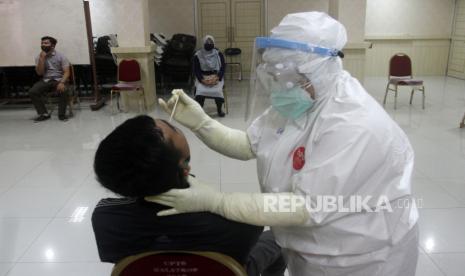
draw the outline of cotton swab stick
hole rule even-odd
[[[179,101],[179,96],[177,96],[175,104],[173,108],[173,110],[170,116],[169,122],[171,122],[173,117],[174,116],[178,101]]]

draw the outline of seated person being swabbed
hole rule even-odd
[[[203,40],[203,48],[199,49],[194,55],[193,66],[195,78],[196,93],[195,100],[203,107],[206,98],[210,98],[214,99],[217,107],[218,116],[223,118],[226,114],[222,111],[222,107],[224,100],[223,88],[224,84],[225,60],[223,55],[215,46],[213,36],[207,34]]]
[[[262,232],[264,228],[231,221],[211,213],[204,212],[165,217],[156,216],[158,211],[168,209],[168,207],[155,203],[144,201],[145,196],[160,194],[174,188],[187,188],[191,179],[189,162],[190,158],[190,150],[186,139],[181,131],[164,120],[156,119],[143,115],[128,120],[119,126],[100,143],[95,156],[94,167],[97,179],[104,187],[124,197],[102,199],[97,205],[92,214],[92,224],[101,261],[115,263],[128,256],[150,251],[177,250],[218,252],[230,256],[247,268],[248,275],[283,275],[286,265],[281,254],[281,248],[276,244],[270,231]]]

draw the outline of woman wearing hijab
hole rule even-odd
[[[215,48],[214,39],[211,35],[206,35],[203,40],[204,46],[194,54],[194,73],[196,77],[196,94],[195,99],[202,107],[206,98],[210,98],[214,99],[217,107],[218,116],[223,117],[226,115],[222,110],[222,105],[224,102],[224,97],[223,93],[225,64],[224,56],[219,50]]]

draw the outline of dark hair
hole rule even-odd
[[[154,119],[146,115],[142,115],[128,120],[123,123],[107,136],[100,144],[96,152],[94,162],[94,169],[98,181],[106,188],[118,194],[129,197],[140,197],[159,194],[167,191],[172,188],[186,188],[188,185],[179,162],[181,158],[181,154],[170,141],[165,140],[162,132],[156,125]]]
[[[52,45],[55,46],[57,43],[57,39],[54,38],[50,36],[45,36],[41,38],[41,41],[45,40],[49,40]]]

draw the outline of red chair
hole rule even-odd
[[[177,275],[200,276],[248,276],[242,266],[230,257],[220,253],[208,252],[178,251],[170,251],[168,252],[149,252],[127,257],[117,263],[112,270],[111,276],[136,276],[140,275],[147,276],[162,276]]]
[[[410,104],[412,104],[413,96],[415,90],[422,91],[423,95],[422,108],[425,109],[425,89],[423,84],[423,80],[419,80],[413,79],[412,72],[412,68],[411,61],[408,55],[401,53],[397,53],[390,59],[389,70],[388,82],[384,98],[383,105],[385,105],[388,92],[390,90],[395,92],[394,110],[397,106],[398,86],[408,86],[412,87],[410,99]],[[391,88],[392,85],[395,88]]]
[[[135,60],[131,59],[124,59],[119,63],[117,77],[118,83],[114,85],[111,89],[110,97],[111,103],[111,108],[113,111],[113,94],[116,93],[120,94],[124,91],[132,91],[139,92],[139,108],[142,102],[145,110],[146,106],[145,96],[143,86],[140,82],[141,80],[141,76],[139,63]],[[117,104],[118,110],[120,110],[119,103],[119,98],[118,96]]]

